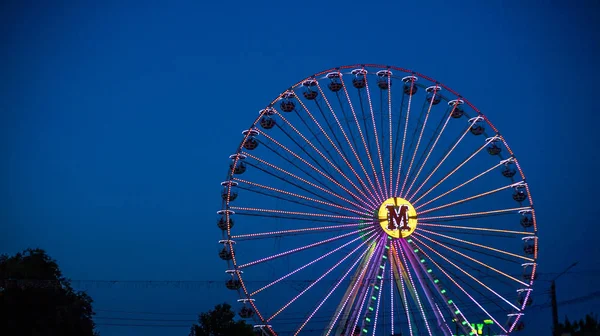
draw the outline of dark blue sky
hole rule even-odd
[[[597,108],[599,46],[597,6],[588,1],[573,6],[557,1],[541,6],[532,1],[467,1],[451,5],[448,1],[410,2],[270,2],[126,1],[41,4],[14,0],[0,8],[0,152],[3,156],[0,178],[0,253],[12,253],[34,245],[46,249],[59,263],[65,275],[73,279],[126,280],[223,280],[225,266],[217,257],[219,233],[216,228],[214,211],[220,207],[219,184],[226,174],[229,156],[240,142],[239,134],[274,97],[297,81],[323,69],[354,63],[392,64],[426,74],[455,89],[481,109],[500,130],[520,160],[531,188],[539,222],[541,280],[535,287],[537,303],[545,303],[549,278],[576,260],[581,263],[558,282],[559,301],[594,292],[600,273],[598,238],[598,150],[594,132],[600,121]],[[160,315],[156,318],[194,320],[194,315],[232,297],[221,284],[190,289],[158,288],[90,288],[99,317],[133,317],[107,310],[161,312],[183,315]],[[102,335],[186,335],[186,328],[125,327],[98,325]],[[540,309],[527,315],[528,335],[549,331],[550,309]],[[597,301],[560,307],[560,315],[579,317],[592,310]],[[141,321],[96,320],[100,323],[146,324]]]

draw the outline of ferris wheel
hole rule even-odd
[[[222,207],[217,213],[222,236],[219,257],[227,262],[226,288],[239,292],[239,317],[250,320],[259,335],[507,335],[523,329],[526,306],[531,305],[538,250],[537,227],[531,194],[519,162],[498,129],[473,105],[450,88],[422,74],[396,67],[369,64],[344,66],[317,73],[292,85],[259,111],[249,128],[241,131],[239,147],[231,154],[226,178],[222,183]]]

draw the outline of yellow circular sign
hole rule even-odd
[[[402,198],[396,197],[392,197],[383,202],[378,211],[378,219],[383,230],[390,236],[394,238],[405,238],[414,232],[417,225],[417,214],[415,208],[409,202]]]

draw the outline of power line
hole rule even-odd
[[[172,327],[179,328],[191,328],[191,325],[174,325],[158,324],[154,325],[148,324],[123,324],[103,323],[96,323],[97,326],[111,326],[132,327],[169,327],[174,328]]]
[[[105,318],[99,317],[94,317],[94,319],[120,320],[127,321],[145,321],[168,322],[186,322],[195,323],[198,321],[192,320],[168,319],[151,319],[129,318],[121,318],[117,317],[113,318],[109,317]],[[132,324],[124,323],[120,324],[112,323],[97,323],[97,325],[114,326],[129,326],[134,327],[138,326],[143,327],[191,327],[191,325],[177,325],[155,324]],[[600,296],[600,290],[586,295],[575,298],[562,301],[558,304],[564,305],[568,305],[592,300]],[[162,314],[167,315],[175,315],[174,313],[140,312],[123,311],[115,310],[117,311],[99,309],[98,311],[118,312],[136,314],[153,314],[158,315]],[[277,323],[280,325],[294,324],[305,320],[301,317],[294,318],[285,318],[284,321]],[[550,303],[546,303],[542,304],[534,305],[524,311],[531,311],[544,309],[551,307]],[[176,315],[195,315],[193,314],[189,314],[179,313]],[[322,322],[326,320],[319,320],[316,322]],[[386,316],[384,313],[382,316]],[[291,321],[296,320],[298,321]]]
[[[118,310],[98,309],[94,309],[94,311],[99,312],[121,313],[128,314],[150,315],[165,315],[186,316],[196,316],[199,314],[189,313],[175,313],[155,312],[138,312],[130,311]]]
[[[137,280],[97,280],[93,279],[81,280],[77,279],[69,281],[72,287],[78,288],[85,287],[94,287],[100,289],[111,289],[115,287],[120,287],[146,289],[165,287],[180,289],[196,289],[209,287],[213,285],[222,285],[227,279],[225,276],[223,279],[201,280],[149,280],[145,279]],[[17,279],[2,279],[0,282],[0,287],[8,288],[13,287],[30,287],[37,288],[61,286],[61,282],[56,280]],[[565,275],[573,275],[600,276],[600,269],[593,270],[573,271],[565,273]],[[284,280],[279,283],[303,283],[308,284],[314,281],[314,279],[306,279],[304,280]],[[273,280],[244,280],[244,283],[259,284],[268,284]],[[544,273],[538,273],[540,277],[548,277],[561,273],[553,272],[548,272]],[[327,281],[336,282],[336,279],[321,281],[325,284]],[[510,274],[517,277],[522,275],[521,273]],[[463,276],[459,276],[455,278],[466,279],[467,277]],[[550,280],[538,279],[535,281],[552,281]]]

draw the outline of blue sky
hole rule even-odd
[[[150,1],[31,3],[13,1],[2,5],[0,20],[2,52],[0,56],[0,152],[4,159],[0,169],[0,253],[13,253],[33,245],[46,249],[60,264],[65,275],[73,279],[122,280],[221,280],[225,266],[217,257],[219,233],[214,226],[214,211],[220,207],[219,184],[226,174],[229,156],[239,143],[239,134],[277,94],[302,78],[331,67],[359,63],[390,64],[424,73],[455,89],[481,109],[501,131],[520,160],[532,190],[539,223],[540,251],[539,265],[543,280],[578,260],[580,264],[558,282],[559,301],[582,296],[595,291],[600,270],[598,250],[593,248],[600,231],[597,224],[598,158],[593,126],[600,122],[596,108],[599,47],[597,7],[589,1],[574,5],[554,1],[543,6],[531,1],[398,2],[244,2]],[[90,288],[99,317],[129,317],[109,310],[172,313],[186,320],[230,297],[221,284],[190,289],[163,288]],[[103,335],[184,335],[186,329],[98,326]],[[528,334],[549,330],[550,309],[542,309],[527,316]],[[559,314],[579,317],[593,309],[595,301],[561,307]],[[543,293],[549,282],[539,281],[536,288],[542,303],[547,300]]]

